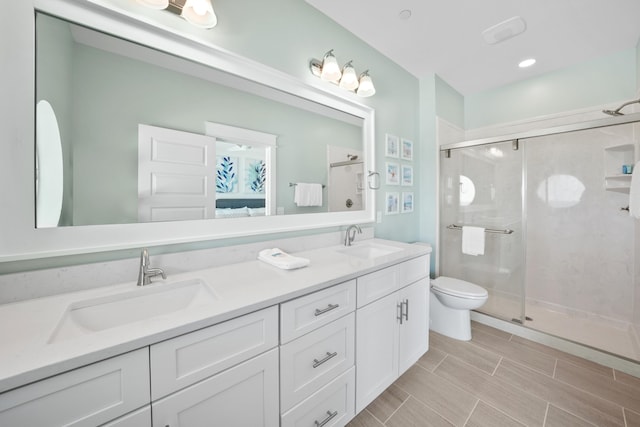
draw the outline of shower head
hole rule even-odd
[[[624,114],[617,110],[602,110],[603,113],[613,116],[620,116],[624,115]]]
[[[623,104],[618,108],[615,110],[602,110],[603,113],[613,116],[619,116],[624,115],[620,110],[626,106],[632,104],[636,103],[640,103],[640,99],[632,101],[630,101]]]

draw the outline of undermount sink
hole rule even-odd
[[[205,282],[200,279],[190,279],[185,281],[170,283],[158,283],[122,293],[79,301],[70,304],[52,335],[49,341],[50,343],[113,328],[163,315],[174,313],[213,302],[216,298]]]
[[[372,259],[388,255],[395,252],[401,251],[403,249],[392,246],[384,245],[376,243],[357,243],[339,250],[337,251],[348,255],[366,259]]]

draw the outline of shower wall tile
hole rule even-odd
[[[628,195],[604,190],[604,147],[632,142],[631,125],[621,126],[534,138],[526,141],[527,189],[526,296],[530,299],[596,315],[629,322],[633,319],[634,303],[634,223],[620,208],[627,205]]]

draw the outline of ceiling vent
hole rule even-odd
[[[526,22],[519,15],[506,20],[487,29],[482,32],[483,39],[488,44],[497,44],[520,34],[526,30]]]

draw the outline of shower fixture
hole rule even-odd
[[[602,110],[603,113],[613,116],[619,116],[624,115],[620,110],[626,106],[629,105],[636,103],[640,103],[640,99],[632,101],[631,101],[624,103],[618,108],[615,110]]]

